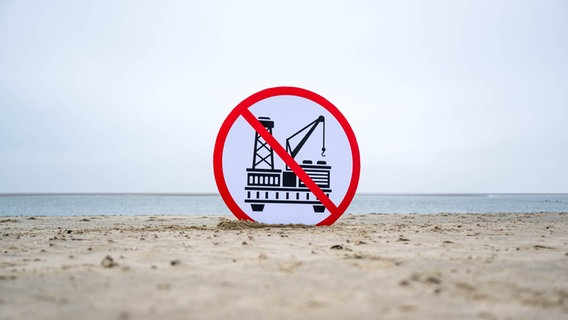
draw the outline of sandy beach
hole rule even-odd
[[[1,217],[0,304],[0,319],[385,319],[568,319],[568,213],[504,214],[370,215],[346,215],[332,227],[270,226],[236,221],[233,217],[123,216],[53,217]]]

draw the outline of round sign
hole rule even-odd
[[[269,223],[298,223],[310,225],[331,225],[345,212],[355,194],[360,175],[360,157],[356,138],[347,120],[333,104],[318,94],[297,87],[276,87],[263,90],[252,95],[237,105],[222,124],[216,141],[213,158],[215,179],[221,196],[231,211],[238,219]]]

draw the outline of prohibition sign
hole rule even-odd
[[[360,155],[354,132],[344,116],[330,101],[315,93],[298,87],[274,87],[257,92],[239,103],[226,118],[221,127],[216,140],[213,156],[213,164],[215,180],[221,196],[232,213],[240,220],[258,221],[262,219],[251,217],[264,209],[264,203],[307,203],[314,204],[314,212],[323,213],[326,208],[330,215],[319,216],[315,222],[305,224],[331,225],[344,213],[355,195],[360,173]],[[332,200],[330,184],[330,167],[323,161],[317,161],[317,165],[305,161],[301,164],[294,158],[320,123],[323,130],[323,139],[322,156],[325,156],[326,133],[325,117],[322,115],[287,139],[284,147],[272,133],[273,121],[268,117],[254,114],[251,110],[272,99],[283,99],[286,98],[307,101],[316,106],[337,127],[335,132],[339,132],[341,141],[345,141],[344,161],[333,165],[345,165],[349,168],[340,199]],[[248,187],[244,187],[246,180],[244,169],[240,170],[227,169],[232,159],[229,150],[229,145],[235,150],[234,144],[239,144],[239,150],[249,155],[250,143],[251,139],[230,139],[231,130],[240,125],[256,135],[252,169],[246,169],[248,176]],[[243,193],[246,188],[249,195],[256,192],[257,198],[259,194],[258,190],[278,190],[269,201],[269,191],[266,191],[266,200],[247,199],[243,201],[236,196],[236,188],[230,188],[232,178],[243,182]],[[298,184],[294,190],[298,191],[301,185],[306,196],[295,193],[297,198],[288,200],[288,191],[284,199],[284,188],[275,188],[279,184],[285,184],[296,178]],[[287,170],[276,170],[274,166],[273,153],[285,164]],[[289,140],[302,132],[304,139],[294,147],[290,146]],[[268,165],[270,169],[254,169],[258,164]],[[259,150],[269,150],[270,153],[262,155],[258,154]],[[261,188],[257,186],[258,176],[262,176]],[[332,140],[327,142],[332,148],[336,143]],[[277,223],[289,223],[298,222],[284,220]],[[287,206],[289,211],[294,211],[293,206]],[[262,195],[260,199],[265,199]]]

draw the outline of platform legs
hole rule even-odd
[[[254,212],[262,212],[264,208],[265,205],[263,204],[251,204],[251,207]]]

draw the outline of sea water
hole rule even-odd
[[[166,194],[16,194],[0,194],[0,216],[21,216],[124,215],[232,215],[219,195]],[[355,197],[346,212],[351,214],[385,213],[391,214],[408,213],[426,214],[431,213],[487,213],[510,212],[516,213],[533,212],[568,212],[568,194],[430,194],[426,195],[414,194],[389,195],[381,194],[360,194]]]

